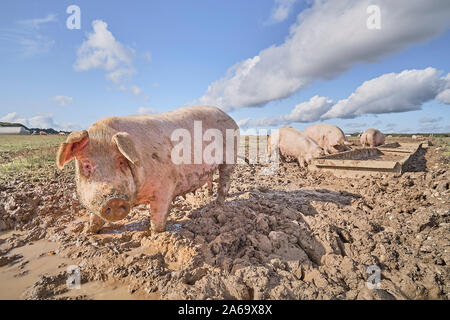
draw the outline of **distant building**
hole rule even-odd
[[[29,135],[30,133],[30,131],[20,126],[1,126],[0,129],[0,135]]]

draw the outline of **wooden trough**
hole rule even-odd
[[[428,148],[428,141],[426,141],[412,143],[396,142],[390,143],[374,148],[370,148],[354,147],[353,150],[325,156],[314,159],[308,167],[309,170],[328,171],[339,177],[355,177],[365,175],[394,174],[402,174],[405,170],[408,163],[416,152],[422,148]],[[239,158],[246,159],[252,164],[267,164],[268,159],[266,155],[267,136],[241,136],[240,147],[240,154]]]
[[[400,144],[398,142],[387,144],[374,148],[360,148],[336,154],[329,155],[314,159],[310,166],[310,170],[330,171],[337,176],[353,176],[386,174],[399,174],[403,173],[408,163],[416,152],[422,147],[426,147],[424,143],[404,143]]]

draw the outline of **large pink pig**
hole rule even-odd
[[[361,144],[365,147],[366,146],[374,147],[385,144],[385,137],[383,133],[376,129],[371,128],[369,129],[368,129],[361,135],[360,140]]]
[[[93,124],[90,129],[71,133],[65,142],[60,145],[57,155],[57,164],[60,169],[71,159],[75,159],[77,192],[81,203],[91,212],[90,231],[97,232],[106,221],[114,222],[125,218],[133,206],[146,203],[150,204],[152,228],[158,232],[164,231],[171,203],[175,197],[194,191],[207,183],[211,186],[214,172],[218,169],[219,175],[217,203],[222,204],[230,186],[230,178],[236,162],[239,137],[238,127],[234,120],[218,108],[206,106],[181,108],[167,113],[148,115],[112,117],[105,118]],[[214,143],[224,150],[220,152],[216,150],[211,153],[212,158],[206,161],[202,152]],[[178,158],[174,162],[173,153],[175,148],[186,161],[180,162]],[[179,148],[182,140],[188,148]],[[214,155],[219,155],[220,160],[214,161]],[[184,141],[182,135],[188,135]]]
[[[300,166],[304,167],[311,162],[313,158],[325,155],[324,151],[311,139],[300,131],[290,127],[282,127],[275,133],[268,137],[267,150],[268,155],[272,155],[278,148],[280,155],[296,158]]]
[[[318,144],[325,152],[329,154],[333,154],[344,151],[349,150],[344,132],[340,128],[335,125],[328,124],[324,123],[310,125],[304,132],[304,133]]]

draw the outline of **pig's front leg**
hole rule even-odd
[[[154,199],[149,201],[151,214],[151,226],[153,231],[160,232],[165,232],[167,218],[170,210],[171,203],[173,199],[171,189],[166,191],[162,191],[157,194]]]
[[[219,176],[218,191],[217,200],[216,200],[219,205],[223,204],[228,193],[231,183],[231,177],[234,170],[234,165],[228,164],[223,164],[219,165]]]
[[[91,212],[90,215],[89,227],[87,230],[87,232],[93,234],[98,233],[98,232],[102,227],[105,223],[106,222],[95,214]]]

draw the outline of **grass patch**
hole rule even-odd
[[[66,140],[67,137],[63,136],[53,135],[42,136],[24,135],[0,135],[0,153],[7,152],[17,152],[25,150],[30,150],[46,148],[51,147],[55,147]]]
[[[58,147],[61,142],[65,141],[66,137],[53,135],[47,136],[35,136],[14,135],[10,136],[0,136],[0,184],[11,179],[20,178],[32,181],[42,181],[54,178],[57,174],[57,170],[55,162],[55,158]],[[73,166],[69,166],[69,170],[73,170]]]
[[[434,140],[435,144],[441,148],[444,155],[446,156],[450,156],[450,137],[435,137]]]

